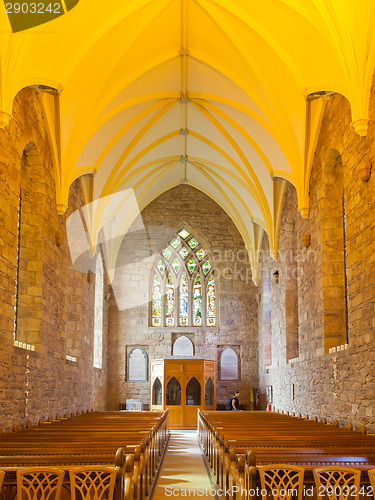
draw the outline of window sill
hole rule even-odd
[[[33,351],[34,352],[36,350],[35,345],[33,345],[25,343],[15,340],[14,343],[14,347],[18,347],[17,348],[29,351]]]

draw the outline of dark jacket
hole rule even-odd
[[[234,396],[228,400],[226,404],[226,410],[230,410],[228,411],[234,410],[233,405],[233,400],[234,402],[234,406],[236,410],[239,410],[239,399],[235,396]]]

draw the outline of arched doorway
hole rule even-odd
[[[157,377],[154,382],[153,386],[152,395],[152,404],[157,406],[162,405],[162,385],[160,379]]]
[[[181,404],[181,386],[178,380],[174,377],[169,380],[169,381],[166,387],[166,402],[167,406],[180,406]]]
[[[186,405],[191,406],[201,405],[201,386],[197,379],[193,376],[189,381],[186,387]]]

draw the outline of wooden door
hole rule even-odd
[[[184,371],[185,401],[184,399],[184,429],[197,429],[197,412],[198,408],[202,409],[204,402],[204,389],[203,385],[204,369],[204,364],[203,360],[185,360]]]
[[[165,408],[169,407],[169,423],[171,429],[195,429],[197,425],[197,408],[203,408],[204,399],[203,376],[203,360],[182,359],[180,360],[165,360]]]

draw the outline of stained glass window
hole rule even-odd
[[[211,269],[211,265],[209,261],[206,261],[202,266],[203,271],[206,276],[207,274],[210,270]]]
[[[171,246],[176,249],[180,244],[180,241],[176,238],[174,238],[170,243]]]
[[[157,267],[161,274],[162,275],[163,275],[166,267],[164,263],[163,264],[162,260],[159,260]]]
[[[180,254],[183,258],[184,259],[186,258],[189,253],[185,246],[183,246],[179,253],[180,253]]]
[[[206,326],[217,327],[216,311],[217,303],[215,278],[213,269],[206,251],[192,233],[183,228],[183,229],[168,239],[161,255],[157,258],[153,275],[152,289],[151,326],[158,327],[181,327],[186,326],[201,327]]]
[[[193,258],[192,258],[188,261],[187,266],[188,268],[191,274],[192,274],[196,266],[196,264]]]
[[[183,230],[179,232],[179,236],[181,236],[181,238],[185,239],[191,234],[185,229],[183,229]]]
[[[193,239],[190,239],[188,243],[189,245],[192,249],[196,248],[199,244],[199,243],[195,238],[191,238]]]
[[[193,322],[194,326],[202,326],[202,287],[200,275],[198,272],[194,281],[193,296]]]
[[[216,324],[216,311],[215,302],[216,298],[215,281],[213,276],[212,274],[208,282],[207,289],[207,326],[215,326]]]
[[[169,272],[166,285],[166,326],[175,326],[175,292],[173,278]]]
[[[180,261],[176,258],[175,258],[172,264],[172,266],[176,274],[177,274],[181,266]]]
[[[172,251],[168,248],[166,248],[163,252],[163,256],[169,261],[172,255]]]
[[[152,326],[162,326],[161,313],[161,286],[160,281],[157,275],[155,273],[153,282],[152,301]]]
[[[197,258],[198,256],[199,261],[202,260],[202,259],[206,254],[202,248],[200,249],[196,252]]]
[[[183,272],[181,277],[180,284],[180,326],[188,326],[188,305],[189,285],[186,276],[186,272]]]

